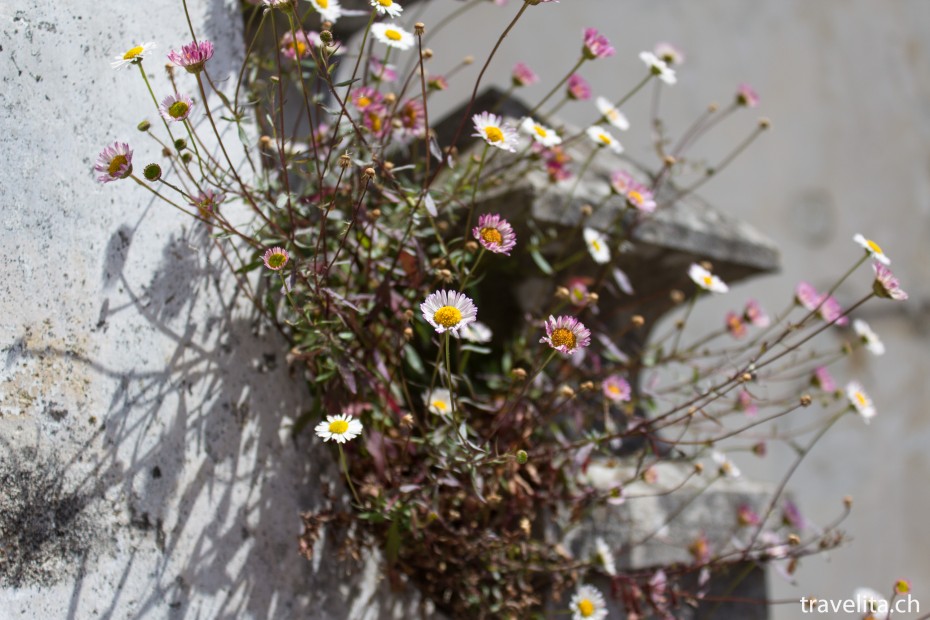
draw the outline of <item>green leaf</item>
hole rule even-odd
[[[553,275],[554,271],[551,266],[542,255],[537,248],[530,248],[530,254],[532,258],[541,271],[547,275]]]
[[[398,557],[401,541],[399,526],[399,521],[395,519],[388,528],[387,537],[385,548],[386,555],[388,560],[391,564],[395,563]]]
[[[421,359],[413,347],[408,344],[404,346],[404,359],[408,362],[415,372],[424,375],[425,373],[425,369]]]
[[[250,263],[244,265],[235,271],[237,273],[242,274],[247,273],[257,268],[263,264],[263,260],[260,258],[255,260]]]

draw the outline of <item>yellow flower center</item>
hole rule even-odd
[[[462,315],[459,309],[452,306],[444,306],[435,311],[433,318],[436,323],[446,328],[450,328],[458,324],[462,319]]]
[[[357,106],[361,108],[368,107],[372,102],[369,97],[362,95],[357,100]]]
[[[629,192],[627,196],[630,201],[638,205],[642,204],[643,200],[643,195],[639,192],[634,190]]]
[[[391,7],[393,4],[393,0],[378,0],[378,3],[383,7]]]
[[[614,121],[618,120],[619,116],[618,112],[614,109],[609,109],[606,113],[605,115],[609,120]]]
[[[703,283],[706,288],[710,288],[713,284],[713,277],[710,275],[706,275],[701,278]]]
[[[168,108],[168,112],[171,117],[175,119],[179,119],[184,117],[187,114],[189,107],[187,103],[183,101],[177,101]]]
[[[319,7],[323,9],[327,9],[329,5],[329,0],[317,0]]]
[[[558,328],[553,331],[550,339],[553,347],[557,348],[561,346],[565,346],[569,349],[575,348],[576,340],[575,334],[570,330],[566,328]]]
[[[588,599],[582,599],[578,604],[578,610],[583,617],[589,617],[593,615],[595,610],[594,603]]]
[[[284,254],[280,253],[274,253],[268,257],[268,264],[270,268],[274,269],[278,269],[284,266],[287,260]]]
[[[339,419],[332,421],[329,425],[329,432],[335,434],[344,434],[348,429],[349,425],[347,421]]]
[[[495,228],[487,227],[481,229],[480,234],[481,237],[486,243],[499,245],[503,243],[503,238],[500,232]]]
[[[434,408],[440,411],[445,411],[447,407],[446,403],[444,401],[440,400],[434,400],[431,404]]]
[[[403,38],[399,31],[392,29],[386,29],[385,32],[385,36],[389,39],[393,41],[399,41]]]
[[[142,54],[144,50],[144,46],[135,46],[126,52],[123,57],[124,60],[131,60],[136,58]]]
[[[536,134],[542,138],[546,138],[548,134],[548,133],[545,128],[539,125],[534,125],[534,130]]]
[[[599,252],[601,249],[601,245],[599,241],[595,239],[591,241],[591,246],[595,251]]]
[[[860,407],[866,407],[868,404],[868,399],[861,391],[857,391],[854,395],[855,400]]]
[[[614,384],[612,384],[607,387],[609,393],[616,395],[619,395],[621,392],[618,386]]]
[[[881,247],[872,240],[866,240],[866,244],[873,253],[878,254],[883,254]]]
[[[295,49],[297,56],[301,57],[305,55],[307,51],[307,45],[301,41],[298,41],[291,46]]]
[[[376,132],[380,131],[382,127],[382,120],[380,116],[376,114],[369,115],[372,130]]]
[[[497,127],[491,126],[485,127],[485,133],[489,142],[495,143],[500,142],[504,140],[504,136],[502,131]]]
[[[598,138],[604,145],[608,145],[611,144],[612,140],[611,140],[610,136],[604,133],[599,133]]]
[[[115,176],[123,166],[127,164],[128,162],[127,158],[121,154],[119,154],[113,157],[108,167],[108,172],[110,176]]]

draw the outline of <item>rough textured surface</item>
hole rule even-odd
[[[377,559],[339,561],[340,537],[327,529],[310,562],[296,553],[302,511],[324,508],[323,487],[342,488],[331,452],[306,435],[293,439],[290,426],[306,406],[300,377],[292,377],[283,357],[283,343],[272,333],[258,333],[247,299],[237,296],[206,236],[129,180],[99,186],[90,172],[97,153],[115,139],[131,143],[137,172],[161,150],[134,129],[140,119],[158,120],[137,69],[112,70],[109,61],[142,40],[159,45],[145,66],[158,95],[165,95],[164,54],[191,39],[178,0],[102,5],[82,0],[66,3],[39,2],[26,9],[0,8],[0,146],[12,164],[0,168],[4,218],[0,234],[5,252],[0,292],[0,618],[363,618],[416,617],[416,608],[378,582]],[[243,53],[236,2],[188,2],[199,35],[214,40],[218,50],[208,67],[215,80],[225,82]],[[192,77],[180,73],[179,88],[193,89]],[[198,128],[209,141],[211,131],[199,115]],[[235,132],[227,133],[225,143],[234,151]]]

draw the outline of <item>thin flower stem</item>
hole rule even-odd
[[[480,179],[490,145],[485,143],[475,177],[471,199],[468,213],[465,225],[465,233],[466,237],[470,228],[476,204],[476,199],[480,184]]]
[[[146,86],[155,106],[156,112],[161,120],[170,138],[173,146],[175,139],[166,119],[160,114],[160,105],[156,97],[142,65],[142,59],[135,63],[138,67]]]
[[[573,197],[581,181],[583,176],[599,151],[601,147],[595,147],[588,156],[583,163],[576,176],[576,180],[572,187],[567,199],[569,202]]]
[[[337,445],[340,457],[340,464],[351,492],[358,506],[361,506],[362,504],[358,496],[348,470],[347,460],[341,443],[337,443]]]
[[[486,249],[482,246],[477,258],[472,266],[471,270],[468,270],[462,283],[459,289],[464,292],[466,289],[468,282],[471,277],[476,271],[479,264],[486,252]]]
[[[730,163],[755,141],[758,136],[767,129],[760,125],[727,156],[716,166],[706,170],[705,176],[678,193],[672,201],[677,201],[695,191],[726,168]]]
[[[670,513],[666,516],[661,525],[653,530],[647,535],[631,544],[631,548],[637,548],[649,541],[659,533],[679,516],[695,501],[704,493],[718,480],[723,476],[719,474],[707,481],[707,483],[688,498],[682,502]]]
[[[549,99],[556,94],[569,79],[583,64],[587,59],[582,55],[576,63],[564,76],[534,107],[531,111],[527,113],[527,116],[532,117],[547,103]]]
[[[688,320],[696,304],[697,299],[699,295],[699,291],[692,296],[687,307],[685,314],[680,323],[675,325],[676,333],[673,344],[671,356],[674,357],[678,350],[681,338]]]

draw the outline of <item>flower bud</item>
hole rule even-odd
[[[404,311],[404,319],[408,322],[412,320],[415,314],[413,310],[408,308],[408,309]]]
[[[465,65],[469,65],[473,63],[474,62],[474,58],[472,55],[468,55],[463,58],[463,64]]]
[[[333,42],[333,36],[331,31],[327,28],[322,30],[319,34],[320,39],[324,44],[329,45]]]
[[[849,495],[845,495],[847,496],[844,496],[843,501],[844,506],[847,510],[851,509],[851,508],[853,504],[853,497]]]
[[[430,48],[425,48],[422,52],[421,57],[425,60],[427,60],[433,57],[434,53]]]
[[[589,391],[593,390],[595,386],[593,381],[586,381],[582,383],[581,383],[579,387],[581,390],[585,391]]]
[[[800,405],[803,407],[807,407],[811,405],[812,401],[812,397],[808,394],[803,394],[800,398]]]
[[[465,243],[465,250],[470,253],[474,253],[478,250],[479,246],[477,242],[473,240],[471,240]]]
[[[593,213],[593,207],[588,204],[584,204],[580,209],[581,215],[584,217],[590,217]]]
[[[425,32],[425,24],[422,22],[416,22],[414,25],[414,30],[416,34],[422,36]]]
[[[183,163],[188,164],[192,161],[193,155],[189,152],[185,152],[181,155],[181,159]]]
[[[151,126],[150,122],[146,120],[143,120],[137,125],[137,129],[141,132],[148,132]]]
[[[512,377],[516,380],[525,380],[527,376],[526,370],[522,368],[514,368],[510,373]]]
[[[567,385],[563,385],[559,390],[560,395],[564,397],[569,398],[574,397],[575,393],[574,389]]]
[[[405,339],[405,340],[410,341],[412,340],[414,333],[412,328],[410,327],[406,327],[403,331],[403,335]]]
[[[570,296],[570,292],[567,287],[560,286],[555,289],[555,297],[559,299],[566,299]]]
[[[697,475],[701,475],[704,471],[704,467],[702,463],[698,462],[697,462],[695,463],[694,464],[694,471]]]
[[[269,149],[273,146],[273,141],[271,137],[266,135],[262,135],[259,139],[259,144],[261,148],[265,149]]]
[[[382,214],[381,210],[376,208],[377,209],[372,209],[368,214],[370,220],[374,221],[380,218],[381,214]]]
[[[669,295],[672,302],[676,304],[679,304],[683,302],[685,298],[685,296],[683,292],[674,288]]]
[[[187,147],[187,143],[185,139],[181,138],[179,138],[174,141],[174,145],[177,151],[181,151]]]
[[[397,96],[393,93],[388,93],[384,94],[383,100],[385,104],[390,105],[394,104],[397,100]]]
[[[348,152],[346,152],[339,156],[339,165],[343,168],[348,168],[351,164],[351,158]]]
[[[408,428],[412,428],[414,424],[414,419],[411,414],[407,413],[401,418],[400,423],[402,427]]]
[[[519,464],[523,465],[528,462],[528,453],[524,450],[519,450],[516,454],[516,459]]]
[[[160,166],[155,163],[151,163],[146,166],[143,170],[143,175],[145,179],[151,182],[156,182],[161,178],[162,174],[162,170]]]
[[[375,172],[374,168],[369,167],[364,170],[364,175],[370,179],[375,177],[376,172]]]
[[[788,544],[792,546],[796,546],[800,544],[800,538],[796,533],[792,533],[788,535],[787,540]]]
[[[643,326],[645,322],[644,316],[638,315],[633,315],[630,321],[633,326],[638,328]]]

